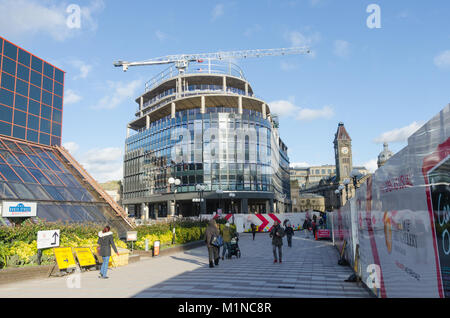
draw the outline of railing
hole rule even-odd
[[[245,80],[243,72],[239,66],[230,62],[216,63],[210,63],[210,61],[205,61],[205,63],[191,62],[188,66],[184,72],[184,74],[215,74],[228,75],[240,78]],[[145,83],[145,92],[149,91],[163,82],[178,75],[179,73],[175,66],[172,65]]]
[[[156,96],[143,104],[142,110],[152,105],[154,105],[150,108],[145,110],[144,114],[147,114],[157,109],[161,106],[166,104],[171,101],[177,98],[175,89],[169,89]],[[213,85],[204,84],[200,85],[189,85],[186,90],[182,91],[178,97],[184,97],[197,95],[201,95],[207,93],[214,93],[222,91],[223,93],[223,86],[219,85]],[[226,92],[245,96],[256,97],[253,93],[245,93],[245,91],[237,88],[231,87],[227,87]],[[140,107],[136,108],[136,113],[140,113]]]

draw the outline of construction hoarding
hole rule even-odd
[[[441,112],[408,138],[408,145],[392,157],[359,187],[355,196],[344,207],[332,213],[334,241],[340,250],[345,240],[347,245],[344,256],[353,267],[357,256],[359,260],[357,270],[363,281],[379,297],[450,297],[450,198],[450,104]]]

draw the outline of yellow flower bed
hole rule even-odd
[[[152,234],[148,234],[140,238],[139,240],[135,242],[135,245],[137,249],[145,249],[145,240],[148,239],[149,243],[149,248],[151,248],[152,247],[154,242],[159,240],[160,244],[164,244],[171,243],[172,241],[172,235],[173,235],[171,231],[168,231],[160,235]]]

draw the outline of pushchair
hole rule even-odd
[[[238,258],[240,258],[241,254],[241,252],[238,244],[239,238],[237,232],[233,237],[230,242],[230,249],[228,252],[228,258],[230,258],[231,259],[233,255],[237,257]]]

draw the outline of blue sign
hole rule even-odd
[[[31,207],[27,207],[23,205],[25,204],[19,203],[17,206],[13,207],[9,207],[9,212],[13,213],[14,212],[31,212]]]

